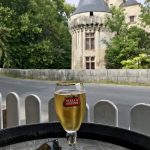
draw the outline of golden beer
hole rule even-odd
[[[64,129],[69,133],[77,131],[80,127],[82,121],[85,113],[86,103],[86,99],[85,92],[84,92],[77,90],[69,90],[63,89],[65,90],[60,90],[55,92],[55,97],[54,95],[55,101],[55,109],[58,117]]]

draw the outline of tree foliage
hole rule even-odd
[[[144,6],[143,4],[141,7],[142,8],[141,11],[142,12],[140,16],[142,20],[143,23],[144,21],[145,25],[150,25],[150,0],[145,0]]]
[[[10,25],[12,21],[11,18],[13,11],[11,11],[8,7],[4,7],[0,5],[0,67],[3,67],[4,62],[6,58],[6,52],[8,44],[8,40],[7,40],[10,35],[11,30],[12,28],[11,29]]]
[[[11,18],[12,22],[8,21],[8,28],[11,28],[9,38],[7,38],[8,42],[7,51],[7,57],[3,65],[4,67],[15,68],[70,68],[71,60],[70,62],[71,54],[71,38],[68,30],[67,23],[67,19],[69,15],[74,9],[72,6],[65,3],[64,0],[51,0],[53,1],[47,0],[11,0],[11,4],[9,0],[1,0],[1,6],[6,9],[8,8],[12,12]]]
[[[110,16],[109,14],[107,17],[105,24],[111,31],[116,33],[116,35],[118,35],[123,32],[124,32],[125,28],[126,30],[127,24],[125,22],[125,17],[123,11],[123,9],[121,8],[117,8],[114,6],[112,6],[110,11],[112,15]]]
[[[124,69],[146,69],[150,68],[150,56],[149,56],[146,54],[139,54],[139,56],[135,57],[132,59],[125,60],[121,62],[123,66]]]
[[[125,22],[124,13],[120,8],[113,8],[112,10],[112,14],[113,14],[111,18],[109,16],[106,22],[106,26],[112,31],[116,33],[114,37],[112,38],[110,42],[107,43],[107,46],[105,58],[106,62],[106,68],[113,68],[118,69],[123,67],[123,65],[121,62],[125,60],[131,60],[136,57],[140,55],[138,54],[150,54],[150,34],[146,32],[142,29],[135,26],[129,27],[128,26]]]

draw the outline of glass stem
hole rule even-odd
[[[77,141],[77,133],[75,132],[71,132],[73,133],[67,133],[66,135],[68,144],[71,146],[75,146],[75,145]]]

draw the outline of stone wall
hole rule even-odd
[[[85,82],[101,82],[126,83],[130,83],[146,84],[150,85],[150,69],[110,69],[90,70],[76,70],[62,69],[58,70],[54,69],[0,69],[0,73],[4,75],[20,78],[38,79],[51,80],[77,80]]]

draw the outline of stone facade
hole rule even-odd
[[[139,16],[141,12],[141,10],[140,5],[133,5],[129,6],[124,6],[125,20],[125,21],[131,25],[135,25],[140,26],[140,20]],[[132,22],[130,22],[130,18],[131,16],[135,16],[134,21]]]
[[[93,0],[95,1],[89,0],[80,0],[79,4],[76,10],[68,20],[69,30],[72,36],[72,69],[104,69],[105,67],[105,54],[106,46],[105,41],[109,42],[110,40],[114,35],[114,33],[110,32],[104,25],[105,20],[107,15],[111,15],[109,12],[109,8],[113,5],[117,6],[118,7],[124,7],[124,10],[126,18],[126,22],[130,24],[131,25],[139,25],[139,19],[138,17],[140,13],[140,4],[133,0],[130,0],[125,3],[124,4],[123,0],[105,0],[105,2],[102,0]],[[93,7],[98,7],[93,5],[93,3],[97,3],[98,4],[99,2],[103,4],[107,3],[108,10],[101,8],[105,6],[101,6],[100,9],[103,11],[92,11],[97,8],[91,8]],[[89,8],[87,8],[89,6],[93,6]]]

